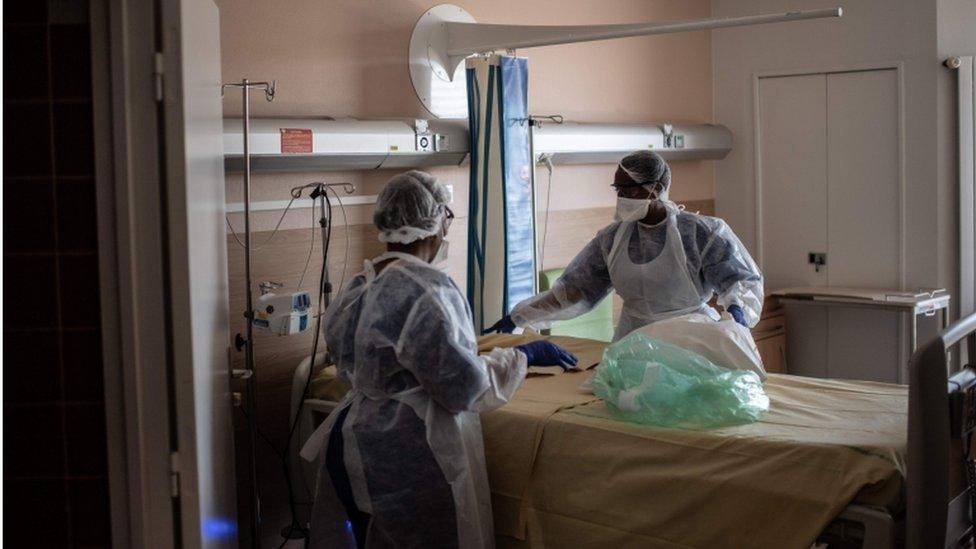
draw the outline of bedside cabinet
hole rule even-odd
[[[768,373],[787,373],[786,354],[786,323],[785,310],[777,298],[767,297],[764,302],[763,311],[760,321],[752,330],[752,334],[764,363],[764,367]]]

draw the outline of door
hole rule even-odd
[[[809,252],[827,252],[827,150],[826,82],[823,74],[762,78],[759,82],[760,211],[760,260],[767,291],[786,287],[827,285],[827,265],[815,270],[808,262]],[[803,306],[799,315],[788,305],[787,368],[790,373],[823,377],[827,376],[827,311],[820,307]]]
[[[768,290],[795,286],[823,286],[898,289],[900,285],[900,240],[899,130],[897,70],[885,69],[763,78],[759,79],[759,144],[761,260]],[[788,371],[803,375],[896,381],[900,380],[898,322],[896,314],[839,307],[792,304],[788,306]],[[818,267],[809,262],[809,253],[826,253],[826,265]]]
[[[890,69],[826,74],[828,132],[827,139],[828,285],[837,286],[900,289],[900,201],[898,135],[897,71]],[[902,381],[904,366],[900,363],[899,313],[860,309],[829,307],[827,376],[893,382]]]
[[[899,191],[897,73],[893,69],[826,74],[828,132],[827,137],[827,227],[829,247],[828,266],[828,281],[831,286],[897,288],[900,282]]]
[[[767,287],[771,289],[795,286],[821,286],[827,284],[827,268],[815,269],[808,265],[808,252],[827,252],[827,137],[826,88],[824,74],[765,78],[760,80],[759,122],[760,126],[761,220],[761,260]]]
[[[211,0],[168,0],[163,3],[164,86],[166,181],[168,200],[168,224],[175,395],[181,534],[183,547],[232,547],[237,545],[236,501],[229,373],[228,298],[224,221],[225,212],[223,160],[220,52],[218,9]]]

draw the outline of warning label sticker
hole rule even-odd
[[[280,133],[281,153],[311,153],[313,150],[312,133],[312,129],[280,128]]]

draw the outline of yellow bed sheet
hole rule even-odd
[[[765,386],[772,406],[764,420],[748,425],[701,431],[658,428],[627,423],[614,419],[599,399],[578,389],[590,372],[562,373],[555,368],[535,369],[510,404],[481,417],[497,535],[528,541],[535,547],[808,547],[832,519],[851,502],[901,511],[907,435],[907,387],[880,383],[817,379],[771,374]],[[605,343],[553,336],[552,340],[579,354],[583,367],[599,362]],[[517,344],[539,336],[492,335],[479,340],[480,350]]]

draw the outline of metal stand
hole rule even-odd
[[[535,115],[529,114],[528,118],[529,128],[529,142],[531,166],[531,186],[533,194],[533,228],[538,233],[539,192],[537,181],[537,167],[539,163],[546,164],[548,173],[548,182],[546,196],[546,220],[541,241],[537,241],[536,252],[537,273],[545,269],[544,265],[545,247],[550,209],[551,187],[553,166],[550,155],[544,153],[536,155],[535,142],[535,130],[541,128],[544,122],[552,122],[558,124],[563,124],[565,118],[561,115]],[[535,276],[534,291],[538,293],[539,276]]]
[[[275,82],[251,82],[246,78],[241,81],[222,85],[221,89],[222,95],[226,88],[242,88],[243,112],[244,200],[245,228],[244,232],[246,301],[244,316],[246,321],[244,345],[245,353],[245,369],[239,377],[245,378],[246,387],[244,405],[248,420],[250,481],[250,505],[251,547],[258,548],[260,541],[260,505],[257,481],[256,450],[257,431],[255,410],[256,388],[253,336],[253,305],[251,267],[250,193],[250,154],[249,149],[250,113],[249,104],[251,88],[264,90],[267,102],[273,101],[275,93]]]

